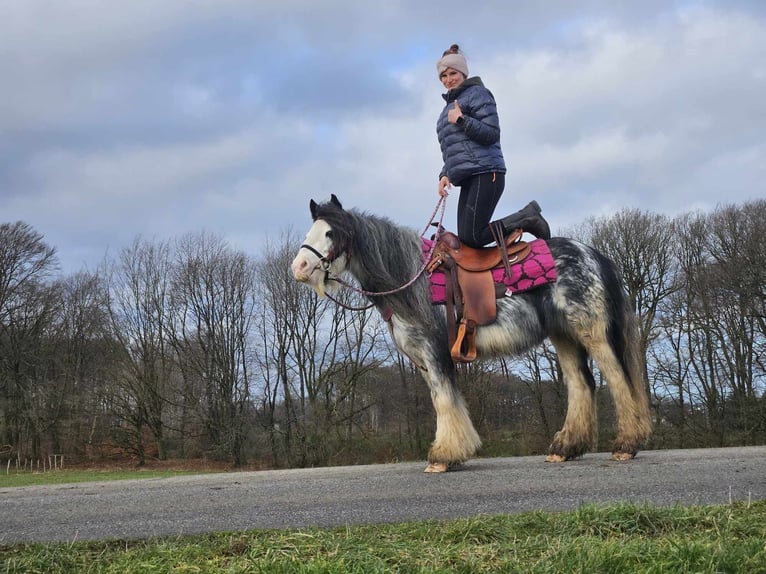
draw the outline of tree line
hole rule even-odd
[[[293,279],[288,268],[300,242],[288,231],[257,255],[236,251],[220,236],[200,232],[161,242],[139,238],[96,269],[61,275],[55,248],[27,223],[0,223],[0,461],[61,455],[80,462],[130,458],[140,465],[151,459],[185,458],[229,461],[233,466],[296,467],[424,458],[435,424],[428,390],[411,364],[394,350],[383,322],[375,310],[352,311],[322,299]],[[762,444],[766,439],[766,261],[766,201],[758,200],[674,217],[633,209],[586,221],[566,234],[594,245],[620,266],[631,303],[639,317],[647,388],[651,396],[655,429],[650,448]],[[562,423],[566,407],[566,386],[553,349],[545,343],[521,357],[490,360],[460,367],[459,381],[488,455],[541,453]],[[608,449],[614,427],[610,401],[597,371],[601,448]],[[351,306],[362,303],[352,291],[339,297]]]

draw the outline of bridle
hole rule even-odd
[[[325,281],[334,281],[358,293],[368,297],[376,297],[394,294],[410,287],[424,273],[427,268],[441,232],[446,205],[446,196],[440,197],[427,224],[420,235],[421,240],[431,225],[440,206],[441,210],[439,220],[436,226],[435,239],[427,257],[424,258],[424,263],[418,271],[409,281],[398,287],[387,291],[373,292],[362,289],[344,280],[340,277],[330,275],[330,266],[337,257],[333,251],[324,255],[311,245],[305,243],[300,246],[299,250],[305,248],[317,256],[319,260],[312,271],[319,269],[325,273]],[[366,310],[374,306],[374,302],[362,307],[349,306],[333,297],[328,293],[324,293],[328,298],[345,309],[359,311]]]
[[[315,248],[312,245],[304,243],[298,249],[306,249],[310,251],[320,259],[317,264],[312,271],[318,269],[323,271],[329,275],[329,271],[331,264],[335,258],[331,252],[327,255],[323,255]]]

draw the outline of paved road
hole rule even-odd
[[[236,473],[0,489],[0,543],[88,540],[145,537],[253,529],[381,523],[542,510],[570,510],[584,503],[626,501],[665,505],[724,504],[732,500],[766,500],[766,446],[746,448],[643,451],[634,462],[611,462],[607,453],[588,454],[583,459],[562,464],[546,464],[541,456],[471,460],[460,471],[439,475],[423,474],[424,463],[415,463]]]

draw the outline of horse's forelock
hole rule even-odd
[[[312,216],[318,219],[322,219],[335,218],[345,211],[337,206],[336,204],[329,202],[323,203],[312,203]]]
[[[320,204],[314,204],[312,211],[312,215],[315,221],[322,220],[326,222],[331,228],[333,232],[333,249],[336,256],[349,251],[355,233],[354,218],[352,214],[333,202],[328,202]]]

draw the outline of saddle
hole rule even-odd
[[[448,340],[453,361],[470,363],[476,359],[477,353],[475,339],[477,327],[493,323],[496,319],[496,300],[506,295],[506,285],[494,282],[492,270],[504,265],[507,276],[511,276],[511,264],[520,262],[530,254],[530,245],[522,240],[522,230],[518,229],[498,242],[496,246],[472,248],[462,243],[453,232],[441,232],[427,268],[430,273],[439,268],[445,273]]]

